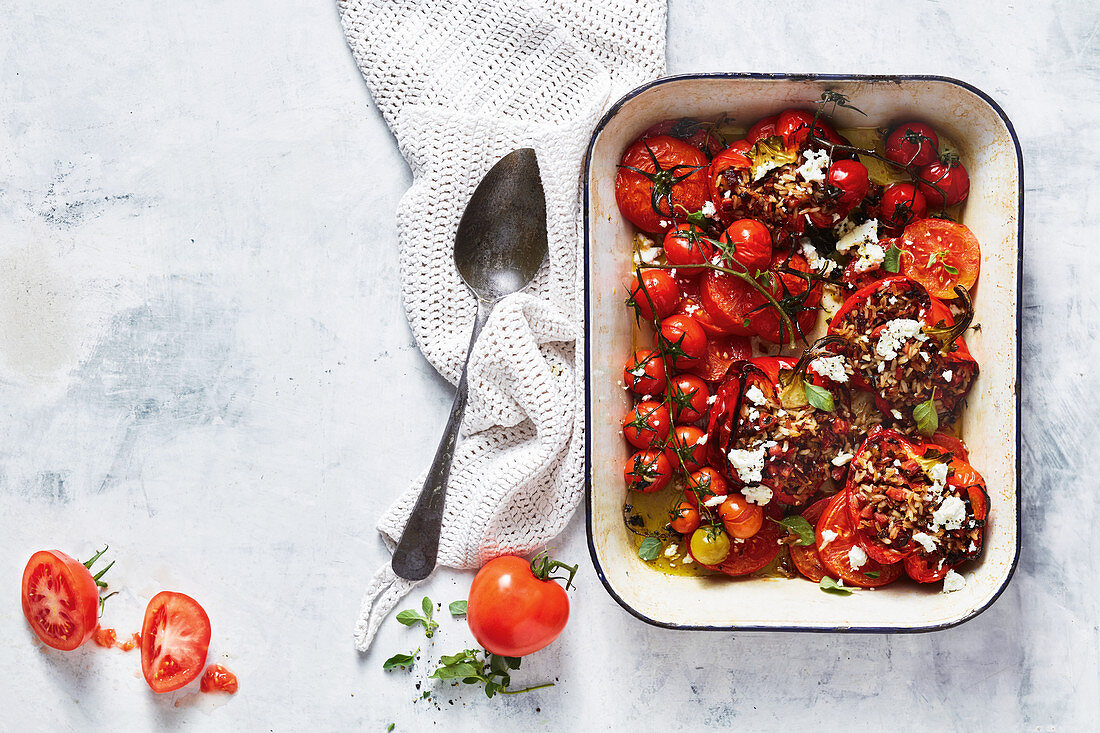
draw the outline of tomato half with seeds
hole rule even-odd
[[[980,245],[975,235],[963,224],[941,219],[924,219],[907,226],[898,243],[901,253],[901,273],[923,285],[933,297],[947,300],[956,298],[955,286],[960,285],[971,291],[979,276],[981,257]]]
[[[898,126],[886,138],[884,153],[887,159],[904,166],[924,166],[938,159],[939,151],[939,139],[933,128],[925,123],[917,122],[909,122]]]
[[[64,651],[74,650],[91,638],[97,628],[99,595],[97,586],[89,569],[73,558],[57,550],[43,550],[33,554],[25,567],[22,578],[21,597],[22,610],[32,630],[41,641],[52,648]]]
[[[709,382],[715,382],[722,379],[733,362],[751,357],[751,342],[744,336],[714,336],[709,339],[704,356],[696,363],[689,367],[690,372]]]
[[[819,557],[826,572],[833,577],[842,579],[847,584],[866,588],[883,586],[894,581],[901,575],[903,567],[900,563],[884,564],[878,562],[868,556],[863,564],[853,569],[849,553],[857,546],[856,535],[850,521],[846,491],[842,491],[830,500],[817,524],[815,539]],[[825,532],[835,533],[836,537],[828,541]]]
[[[627,460],[624,470],[624,476],[628,489],[642,493],[650,493],[658,491],[666,486],[672,478],[674,462],[671,455],[667,450],[655,449],[647,449],[634,454]]]
[[[650,401],[642,401],[625,415],[622,422],[623,436],[630,445],[640,449],[650,448],[655,443],[664,443],[669,436],[671,428],[671,421],[668,410],[662,402]]]
[[[630,288],[630,301],[640,316],[647,321],[660,320],[672,314],[680,301],[680,293],[675,280],[665,269],[646,269],[641,272],[641,281],[636,274],[632,280]]]
[[[945,160],[937,160],[921,168],[918,174],[918,186],[930,205],[937,208],[959,204],[969,196],[969,178],[966,168],[953,156],[945,156]]]
[[[666,376],[664,359],[659,352],[654,349],[640,349],[635,351],[631,358],[624,367],[624,386],[632,392],[639,395],[652,395],[661,393],[664,389],[666,384]]]
[[[924,218],[927,212],[927,203],[925,197],[912,183],[899,183],[887,186],[883,192],[877,207],[877,214],[880,225],[887,232],[897,233],[910,223]]]
[[[616,202],[623,216],[640,229],[649,233],[664,233],[689,214],[700,210],[708,195],[707,170],[709,163],[705,154],[690,144],[670,136],[657,136],[635,141],[626,151],[621,160],[615,183]]]
[[[796,568],[803,576],[816,583],[821,581],[825,574],[825,570],[818,553],[815,534],[815,541],[809,545],[802,545],[794,544],[789,546],[790,556]],[[817,524],[825,509],[833,497],[824,497],[808,506],[800,515],[815,529]]]
[[[767,302],[765,297],[750,285],[734,275],[709,270],[701,279],[700,294],[702,304],[711,319],[728,333],[741,336],[750,336],[753,332],[747,320],[752,311]]]
[[[729,247],[734,261],[739,265],[751,276],[760,271],[766,270],[771,262],[773,246],[771,231],[762,222],[752,219],[741,219],[729,224],[718,240]]]
[[[154,692],[161,693],[176,690],[196,679],[203,671],[211,638],[211,625],[205,610],[192,598],[179,592],[163,591],[153,597],[146,608],[141,635],[141,664],[144,677]]]
[[[682,424],[696,423],[708,412],[710,392],[705,382],[698,376],[687,374],[682,374],[673,378],[668,391],[672,408],[672,416],[675,422]]]
[[[665,257],[668,263],[677,267],[677,276],[684,279],[695,279],[703,274],[704,268],[688,266],[707,264],[714,255],[714,246],[707,238],[704,232],[693,224],[683,223],[677,225],[675,229],[670,230],[664,239],[663,246]]]

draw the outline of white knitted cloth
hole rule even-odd
[[[633,87],[662,73],[664,61],[665,0],[340,0],[339,5],[347,39],[375,100],[412,170],[413,182],[397,213],[403,299],[414,336],[425,357],[452,383],[457,382],[475,315],[475,303],[456,273],[452,254],[454,234],[467,200],[490,166],[514,148],[533,147],[537,153],[546,199],[549,259],[529,288],[500,302],[481,334],[469,365],[469,403],[448,486],[439,556],[440,564],[469,570],[500,554],[528,554],[559,534],[575,509],[583,490],[583,350],[575,347],[583,332],[580,252],[579,181],[584,150],[590,131],[606,106]],[[377,571],[365,593],[355,635],[357,648],[366,650],[382,620],[415,584],[395,577],[388,563]],[[400,535],[422,485],[423,473],[383,515],[377,526],[391,548]]]

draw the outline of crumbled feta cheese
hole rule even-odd
[[[746,390],[745,395],[754,405],[762,405],[766,404],[765,396],[758,386],[752,385]]]
[[[741,490],[746,500],[751,503],[757,504],[762,506],[771,501],[773,494],[772,490],[762,485],[755,486],[746,486]]]
[[[945,370],[942,374],[945,381],[950,382],[952,378],[953,374],[953,370]]]
[[[972,553],[977,552],[978,548],[976,542],[972,541],[971,542],[968,548],[968,552]]]
[[[850,567],[852,571],[857,571],[866,564],[868,560],[868,556],[864,550],[858,545],[854,545],[847,554]]]
[[[700,210],[703,216],[709,218],[713,218],[716,214],[716,207],[712,201],[705,201],[702,206]]]
[[[848,254],[858,249],[862,245],[866,243],[874,244],[878,242],[878,224],[877,219],[870,219],[862,224],[852,228],[840,237],[837,242],[837,251],[843,254]]]
[[[639,378],[644,377],[646,373],[644,364],[639,364],[633,369],[629,370],[629,374]]]
[[[676,555],[678,550],[678,544],[670,544],[663,553],[667,557],[672,557]]]
[[[878,243],[867,243],[860,246],[858,253],[859,256],[855,263],[853,268],[856,273],[862,273],[877,269],[882,265],[885,255],[885,251]]]
[[[656,263],[661,253],[661,249],[655,246],[654,242],[646,237],[639,235],[635,239],[636,245],[633,258],[635,266],[639,266],[643,264],[652,264]]]
[[[660,220],[659,222],[659,226],[663,228],[670,226],[670,222],[666,220]]]
[[[727,495],[717,495],[711,497],[707,499],[703,502],[705,506],[710,507],[714,507],[719,505],[725,501]]]
[[[714,394],[708,397],[706,401],[707,405],[712,405],[716,402],[717,396],[718,395]]]
[[[649,401],[652,399],[652,395],[648,394],[644,394],[646,395],[642,395],[641,400],[644,401]]]
[[[830,162],[829,154],[823,150],[807,149],[804,154],[805,160],[803,164],[794,171],[803,177],[806,182],[825,182]]]
[[[810,367],[818,374],[834,382],[841,383],[846,383],[848,379],[844,358],[840,356],[831,356],[829,357],[819,357],[810,362]]]
[[[963,522],[966,518],[965,502],[957,496],[948,496],[943,501],[939,507],[933,513],[933,527],[943,526],[946,530],[956,530],[961,528]]]
[[[753,178],[754,182],[761,179],[771,170],[779,168],[781,164],[770,158],[768,158],[760,162],[756,168]]]
[[[960,590],[966,587],[966,580],[962,575],[952,570],[948,570],[944,578],[943,589],[942,593],[948,593]]]
[[[912,535],[912,539],[923,547],[925,551],[930,553],[934,551],[936,547],[936,542],[934,537],[923,532],[917,532]]]
[[[726,190],[723,194],[723,198],[728,199],[730,199],[732,195],[732,190]]]
[[[681,563],[683,565],[687,565],[692,563],[693,561],[692,557],[690,555],[686,555],[682,558]]]
[[[827,529],[822,531],[822,534],[823,541],[818,550],[823,550],[833,541],[839,536],[837,532]]]
[[[695,442],[694,445],[702,446],[706,444],[708,439],[708,434],[703,432]]]
[[[671,268],[669,272],[670,272],[670,274],[674,279],[677,275],[677,271],[676,268]]]
[[[801,245],[801,254],[806,260],[812,270],[827,276],[837,267],[837,263],[830,259],[821,257],[816,249],[808,239],[803,239]]]
[[[835,456],[831,461],[832,464],[836,466],[843,466],[850,462],[854,456],[852,453],[842,451]]]
[[[750,407],[746,413],[746,419],[751,422],[756,420],[759,416],[759,411],[754,408]]]
[[[746,484],[752,484],[759,483],[762,479],[766,449],[763,445],[751,450],[732,449],[728,454],[729,461],[736,471],[740,480]]]
[[[912,319],[895,319],[886,323],[885,327],[881,333],[876,348],[876,354],[886,360],[894,359],[898,355],[898,351],[904,342],[915,337],[919,341],[926,341],[927,337],[922,330],[923,324],[919,321]]]
[[[850,217],[848,215],[834,226],[833,230],[835,235],[838,239],[844,236],[856,228],[855,223],[851,221]]]

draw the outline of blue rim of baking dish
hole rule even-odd
[[[651,625],[667,629],[691,631],[755,631],[829,633],[921,633],[949,629],[973,619],[989,608],[1008,587],[1019,562],[1022,541],[1020,481],[1021,461],[1019,448],[1021,437],[1021,345],[1018,331],[1016,349],[1016,409],[1017,419],[1015,435],[1016,477],[1016,547],[1009,571],[1001,585],[985,604],[962,617],[945,623],[904,628],[867,626],[796,626],[736,625],[724,626],[680,624],[655,620],[638,611],[620,597],[606,576],[597,556],[594,540],[591,507],[592,491],[591,439],[592,429],[590,357],[591,347],[589,331],[586,327],[584,339],[585,389],[585,499],[587,543],[596,573],[609,594],[629,614]],[[1022,284],[1024,200],[1023,157],[1018,137],[1010,120],[1002,108],[984,91],[966,82],[950,77],[930,75],[795,74],[789,73],[737,73],[715,72],[665,76],[638,87],[624,95],[605,113],[594,129],[586,150],[583,168],[584,278],[584,302],[586,326],[590,319],[590,278],[589,180],[592,152],[598,137],[608,123],[627,102],[652,88],[673,82],[704,79],[827,82],[871,82],[900,83],[912,81],[934,81],[956,85],[976,95],[993,109],[1005,124],[1016,151],[1018,181],[1017,270],[1017,322],[1022,322]]]

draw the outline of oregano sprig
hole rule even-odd
[[[406,626],[413,626],[419,624],[423,627],[426,638],[432,638],[435,631],[439,626],[437,622],[433,620],[433,613],[434,607],[429,597],[425,596],[422,601],[422,605],[423,615],[411,609],[403,610],[396,615],[396,620],[400,623]]]

